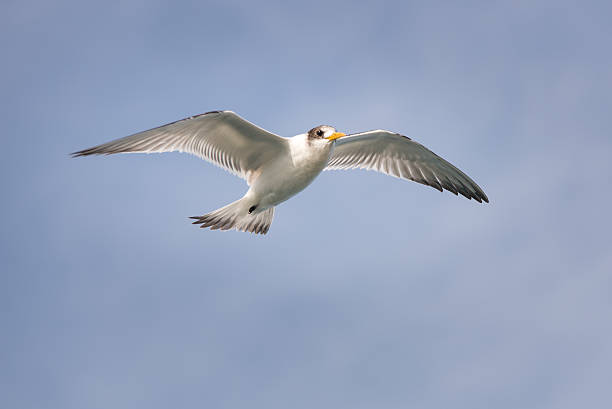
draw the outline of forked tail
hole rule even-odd
[[[266,234],[268,231],[272,222],[274,213],[274,208],[272,207],[261,212],[257,213],[253,205],[249,203],[247,199],[243,198],[228,205],[202,216],[189,217],[196,220],[192,224],[200,224],[201,229],[209,227],[213,230],[228,230],[232,229],[259,234]]]

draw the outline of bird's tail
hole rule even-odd
[[[257,208],[244,197],[234,202],[207,214],[200,216],[190,217],[195,220],[192,224],[200,224],[201,229],[209,227],[213,230],[219,229],[224,230],[234,229],[257,234],[267,234],[273,219],[274,211],[273,207],[267,209],[257,213]]]

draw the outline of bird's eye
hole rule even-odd
[[[320,137],[323,136],[324,132],[323,131],[319,129],[319,130],[316,131],[316,135]]]

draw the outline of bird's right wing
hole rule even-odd
[[[269,132],[245,120],[232,111],[215,111],[190,117],[87,149],[73,153],[75,157],[88,155],[139,152],[145,153],[178,151],[194,154],[241,177],[249,182],[261,166],[284,152],[288,148],[286,139]]]
[[[333,170],[358,168],[378,171],[396,177],[410,180],[433,187],[439,190],[446,189],[457,195],[459,193],[469,199],[474,199],[479,202],[489,201],[482,189],[468,176],[449,162],[434,153],[422,145],[402,135],[383,130],[376,130],[346,136],[336,140],[334,149],[325,170]]]

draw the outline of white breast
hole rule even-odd
[[[288,199],[308,186],[325,167],[332,152],[333,143],[323,139],[309,141],[306,134],[295,136],[289,140],[289,153],[263,169],[261,174],[251,186],[251,191],[261,200],[261,206],[269,207],[274,206]]]
[[[331,153],[331,149],[334,144],[325,139],[319,139],[309,140],[306,134],[298,135],[290,139],[290,153],[293,166],[299,169],[304,168],[311,169],[315,169],[319,167],[324,168]]]

